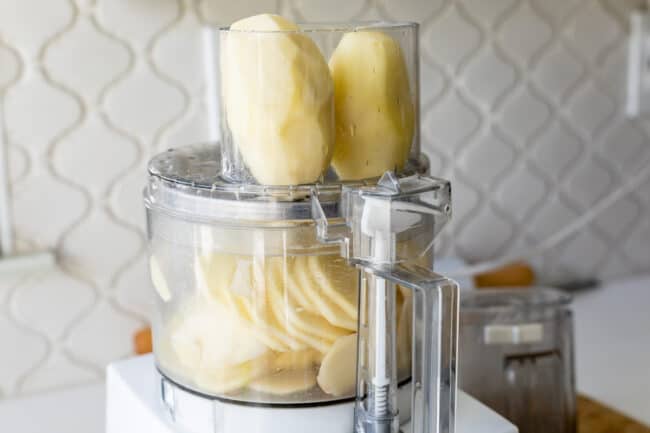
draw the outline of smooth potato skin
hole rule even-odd
[[[334,82],[336,137],[332,165],[339,177],[344,180],[357,180],[378,177],[388,170],[399,170],[403,168],[408,158],[414,132],[415,112],[411,96],[407,70],[400,46],[391,36],[375,31],[359,31],[344,35],[332,56],[329,65]]]
[[[333,150],[334,136],[333,85],[327,64],[316,44],[307,35],[291,31],[298,30],[297,26],[280,17],[271,15],[260,15],[232,24],[231,31],[224,35],[221,67],[223,82],[222,90],[228,128],[243,160],[250,173],[258,183],[272,185],[291,185],[317,182],[329,165]]]

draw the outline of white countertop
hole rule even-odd
[[[575,297],[573,305],[575,321],[577,388],[582,393],[602,402],[619,411],[650,426],[650,275],[643,277],[617,281],[597,290],[586,292]]]
[[[650,426],[650,275],[612,282],[598,289],[577,295],[574,302],[576,332],[577,386],[579,391],[600,401]],[[99,433],[104,431],[104,385],[95,385],[64,391],[0,402],[0,430],[15,433]]]

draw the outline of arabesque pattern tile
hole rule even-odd
[[[327,2],[304,0],[260,0],[255,2],[215,0],[0,0],[0,126],[8,146],[16,240],[20,251],[54,248],[60,258],[57,268],[43,275],[4,277],[0,281],[0,345],[20,348],[0,357],[0,398],[36,392],[98,380],[106,363],[130,354],[132,333],[145,324],[153,303],[146,269],[144,219],[141,197],[147,159],[156,151],[209,138],[200,26],[222,24],[262,11],[282,12],[300,20],[364,19],[409,20],[421,22],[422,143],[435,175],[450,177],[454,186],[454,220],[437,242],[442,254],[459,254],[471,262],[515,252],[523,252],[560,230],[631,176],[650,155],[650,121],[629,121],[624,115],[627,15],[645,0],[362,0]],[[539,257],[530,257],[545,282],[578,275],[606,277],[650,269],[650,180],[573,237]]]

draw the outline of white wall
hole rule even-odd
[[[165,148],[201,140],[207,136],[199,30],[202,21],[224,23],[260,11],[277,11],[301,20],[404,19],[421,21],[423,141],[435,174],[453,179],[455,207],[454,222],[443,238],[442,249],[475,260],[529,247],[549,235],[622,183],[650,153],[650,123],[627,121],[623,115],[627,14],[643,0],[237,0],[0,0],[0,96],[3,106],[2,124],[9,147],[16,236],[22,251],[56,248],[61,264],[49,274],[0,279],[0,396],[25,394],[98,379],[106,362],[130,354],[132,332],[144,324],[149,287],[143,260],[145,244],[141,190],[145,180],[145,164],[150,155]],[[567,275],[609,276],[650,269],[650,182],[537,263],[545,280]]]

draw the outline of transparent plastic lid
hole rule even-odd
[[[339,205],[341,192],[344,187],[363,187],[376,185],[379,179],[369,179],[358,181],[325,180],[320,183],[282,186],[273,186],[231,182],[222,175],[221,164],[221,146],[217,143],[204,143],[171,149],[152,158],[148,167],[149,181],[144,193],[145,204],[148,208],[173,214],[184,219],[197,220],[212,220],[216,219],[259,222],[284,220],[313,222],[311,195],[317,193],[325,216],[334,218],[340,215]],[[401,175],[405,176],[428,173],[429,165],[428,160],[423,154],[418,159],[409,162]]]

